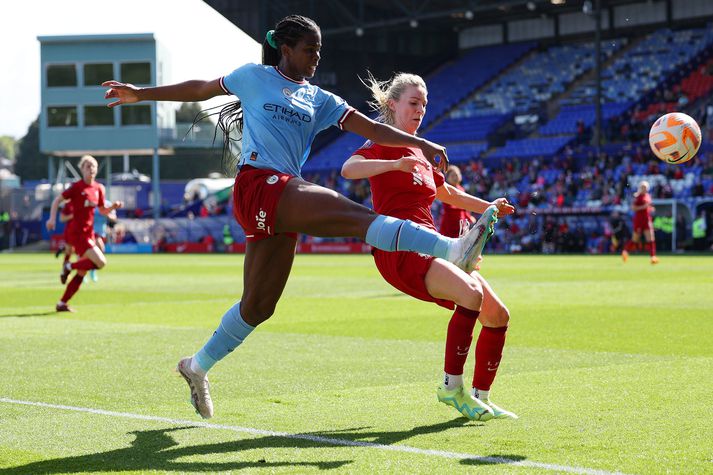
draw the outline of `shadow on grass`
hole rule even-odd
[[[466,417],[458,417],[449,421],[430,425],[418,426],[409,430],[401,431],[363,431],[371,427],[354,428],[331,431],[323,431],[308,433],[306,436],[320,437],[343,440],[347,442],[343,445],[370,445],[374,444],[385,445],[392,445],[398,443],[415,436],[442,432],[446,430],[465,426],[465,424],[470,422]],[[469,424],[468,429],[478,428],[485,423],[481,423],[477,425]]]
[[[495,454],[491,455],[474,458],[465,458],[460,461],[461,464],[470,466],[479,465],[511,464],[517,462],[525,460],[527,458],[519,455],[501,454]]]
[[[243,451],[282,448],[302,449],[341,446],[356,446],[391,445],[414,436],[441,432],[445,430],[464,426],[469,421],[465,418],[458,418],[447,422],[416,427],[405,431],[362,431],[370,427],[351,428],[344,430],[295,434],[288,437],[275,435],[202,445],[181,446],[168,434],[175,431],[198,428],[193,426],[130,432],[136,436],[130,447],[91,454],[51,459],[0,470],[0,474],[75,473],[86,472],[163,470],[189,472],[211,472],[257,468],[273,468],[286,467],[299,472],[301,467],[312,467],[322,470],[338,469],[353,462],[353,460],[323,461],[270,460],[251,454],[237,455]],[[520,456],[494,455],[489,457],[463,458],[460,463],[468,465],[510,463],[526,458]],[[238,461],[215,462],[201,461],[189,462],[184,458],[231,453],[243,459]],[[468,425],[469,430],[481,425]]]
[[[197,428],[192,426],[131,432],[136,437],[130,447],[90,454],[52,459],[0,470],[0,474],[39,474],[121,471],[141,471],[158,470],[188,472],[213,472],[254,468],[267,468],[290,467],[298,471],[300,467],[314,467],[322,470],[337,469],[352,461],[328,461],[302,462],[291,460],[268,460],[246,453],[241,461],[217,462],[198,461],[192,462],[181,460],[187,457],[214,454],[225,454],[269,448],[307,448],[315,446],[314,442],[307,440],[298,440],[275,436],[244,439],[220,443],[186,446],[181,446],[168,434],[174,431]]]
[[[472,423],[466,417],[458,417],[449,421],[431,425],[418,426],[406,431],[394,431],[388,432],[380,431],[370,432],[362,430],[370,428],[368,427],[356,428],[325,432],[317,432],[310,434],[315,437],[323,437],[331,439],[339,439],[352,442],[343,445],[368,446],[375,444],[386,445],[393,445],[415,436],[437,433],[447,430],[461,427],[468,431],[485,426],[483,422]],[[443,453],[441,455],[453,459],[457,459],[459,455],[464,455],[459,462],[463,465],[485,465],[510,464],[527,459],[526,456],[506,454],[495,454],[487,456],[468,456],[468,454],[452,453],[447,454]],[[449,452],[446,450],[434,450],[434,452]]]
[[[23,313],[16,313],[0,314],[0,318],[9,317],[33,317],[42,316],[59,315],[59,313],[54,310],[49,310],[51,311],[39,312],[38,311]]]

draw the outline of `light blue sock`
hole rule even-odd
[[[369,244],[379,249],[389,251],[412,251],[446,259],[451,246],[456,240],[442,235],[432,230],[407,220],[403,220],[383,215],[379,215],[371,224],[368,229],[365,241]]]
[[[220,324],[212,336],[202,349],[197,352],[194,356],[195,360],[202,369],[207,372],[218,362],[240,345],[247,336],[253,331],[255,327],[248,325],[243,319],[240,313],[240,302],[236,302],[223,316]]]

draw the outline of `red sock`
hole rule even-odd
[[[78,290],[81,285],[83,281],[84,277],[83,275],[79,275],[77,274],[67,285],[66,289],[61,299],[61,302],[68,303],[69,301]]]
[[[506,336],[507,326],[496,328],[487,327],[483,326],[481,330],[476,346],[476,359],[473,383],[473,387],[482,390],[489,391],[498,369],[501,359]]]
[[[473,336],[473,330],[480,312],[457,306],[448,326],[446,342],[444,371],[449,374],[454,375],[458,375],[463,374],[463,368],[469,352]]]
[[[66,253],[64,255],[64,262],[65,264],[69,261],[70,257],[70,255]]]
[[[656,255],[656,246],[655,241],[651,241],[651,242],[646,243],[646,247],[649,252],[651,257],[655,257]]]
[[[71,268],[75,270],[81,270],[88,271],[93,269],[97,269],[97,266],[88,258],[83,258],[71,264]]]

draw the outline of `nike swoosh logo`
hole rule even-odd
[[[497,371],[499,365],[499,361],[491,366],[492,365],[488,364],[487,371],[492,372]]]

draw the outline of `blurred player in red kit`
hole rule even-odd
[[[646,180],[639,183],[638,189],[634,196],[632,207],[634,212],[633,223],[633,231],[631,240],[626,244],[625,248],[622,252],[622,258],[625,263],[628,259],[630,251],[640,251],[643,244],[650,254],[650,259],[652,264],[656,264],[659,262],[656,251],[655,237],[651,213],[656,210],[652,205],[652,201],[649,193],[649,184]],[[640,242],[643,235],[645,243]]]
[[[458,237],[470,228],[471,224],[476,220],[470,212],[443,201],[439,232],[443,235],[451,237]],[[450,165],[445,175],[445,181],[451,186],[465,193],[465,191],[461,184],[462,182],[462,175],[460,169],[454,165]]]
[[[106,215],[123,206],[120,201],[114,202],[110,207],[106,207],[104,186],[95,181],[98,167],[97,161],[91,155],[85,155],[80,159],[79,166],[83,178],[77,181],[53,200],[50,212],[50,216],[46,224],[48,230],[54,230],[56,226],[56,218],[57,210],[61,202],[70,201],[72,209],[73,217],[69,222],[66,233],[67,241],[74,249],[80,259],[73,263],[65,262],[59,279],[64,284],[72,270],[76,270],[76,275],[67,285],[65,292],[56,306],[57,312],[72,311],[68,304],[73,295],[79,290],[85,274],[92,269],[102,269],[106,264],[106,258],[94,240],[94,212],[96,207],[101,214]]]

